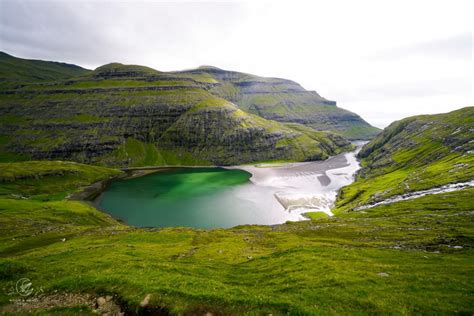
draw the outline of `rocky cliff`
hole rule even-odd
[[[303,124],[317,130],[323,130],[335,132],[349,139],[369,139],[375,136],[380,130],[370,125],[355,113],[337,107],[335,101],[331,101],[322,97],[315,91],[308,91],[294,81],[276,78],[266,78],[248,74],[224,70],[214,67],[205,66],[197,69],[184,72],[199,75],[210,75],[220,83],[212,87],[211,92],[235,103],[243,110],[271,120]]]

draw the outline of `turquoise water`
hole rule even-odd
[[[229,170],[221,168],[182,168],[167,170],[141,177],[113,182],[107,190],[99,198],[99,207],[113,216],[122,220],[128,224],[139,227],[174,227],[181,226],[199,228],[231,227],[243,224],[272,224],[284,222],[287,214],[274,198],[272,190],[254,185],[249,180],[252,174],[241,170]]]

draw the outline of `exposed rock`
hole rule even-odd
[[[93,295],[80,293],[56,293],[50,294],[46,294],[30,298],[25,298],[13,299],[10,304],[4,306],[0,309],[0,313],[20,313],[20,314],[36,312],[40,311],[44,312],[52,308],[62,307],[85,306],[82,312],[86,313],[91,311],[100,315],[117,316],[122,316],[124,314],[119,305],[115,303],[112,296],[100,297],[94,297]]]
[[[150,302],[151,294],[147,294],[143,300],[141,301],[140,306],[141,307],[143,308],[144,307],[148,306],[149,302]]]

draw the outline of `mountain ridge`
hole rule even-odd
[[[224,165],[273,160],[301,161],[323,159],[350,147],[343,137],[353,122],[358,129],[373,128],[353,114],[337,107],[334,102],[321,97],[314,91],[307,91],[296,82],[286,79],[268,78],[207,66],[191,70],[172,72],[162,72],[146,66],[111,63],[98,67],[92,71],[80,68],[71,73],[62,70],[69,65],[38,61],[24,60],[2,54],[0,61],[1,72],[0,111],[2,118],[0,150],[7,161],[11,159],[62,159],[88,163],[124,166],[183,164],[217,164]],[[35,72],[28,78],[21,67],[18,74],[14,64],[40,64],[33,70],[48,68],[45,76]],[[295,129],[290,125],[298,123],[312,129]],[[50,78],[54,71],[59,72],[57,78]]]
[[[2,124],[0,128],[0,151],[4,161],[31,159],[57,159],[124,167],[162,165],[225,165],[274,160],[306,161],[322,159],[350,148],[350,144],[340,136],[327,132],[301,130],[242,111],[237,105],[210,92],[213,87],[219,83],[207,73],[198,75],[165,73],[144,66],[110,63],[75,77],[65,79],[7,83],[5,89],[0,90],[0,111]]]
[[[74,64],[52,61],[46,61],[34,59],[23,59],[15,57],[4,52],[0,51],[0,88],[3,81],[11,80],[16,81],[25,81],[46,80],[62,78],[62,79],[85,74],[91,71],[80,66]],[[12,76],[12,66],[15,70]]]

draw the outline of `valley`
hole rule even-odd
[[[290,80],[263,77],[206,66],[184,71],[162,72],[147,67],[112,63],[90,70],[69,64],[21,59],[2,53],[0,60],[0,313],[7,315],[275,315],[376,314],[472,314],[474,286],[474,223],[473,218],[474,142],[474,107],[467,107],[447,113],[415,116],[396,121],[381,131],[330,101]],[[103,190],[95,203],[86,199]]]

